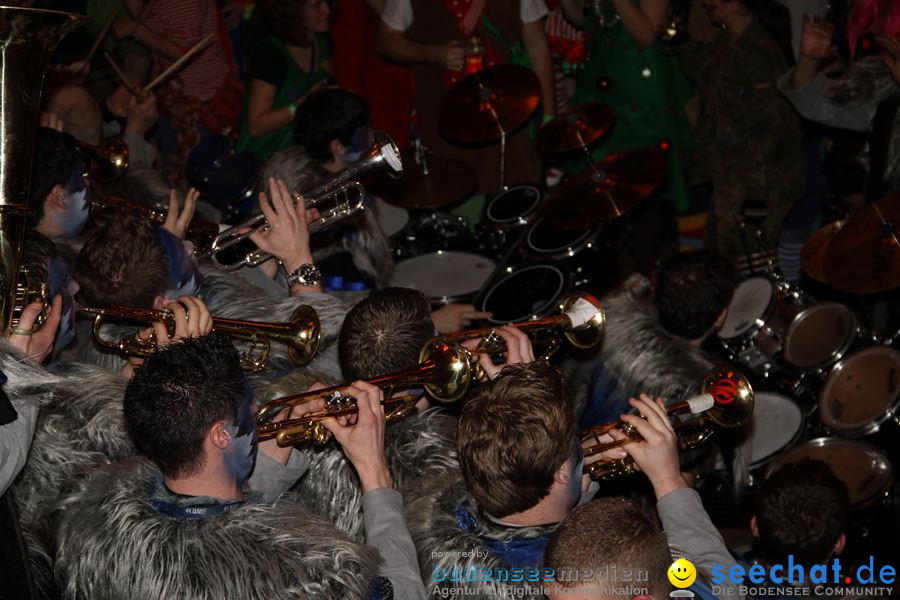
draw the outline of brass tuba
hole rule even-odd
[[[303,305],[294,310],[289,323],[271,323],[218,318],[212,318],[213,329],[235,337],[249,340],[252,346],[241,358],[242,366],[253,372],[261,371],[268,362],[271,342],[284,343],[292,360],[299,365],[305,365],[313,359],[318,349],[321,335],[318,315],[312,307]],[[170,311],[117,306],[99,308],[91,307],[79,307],[79,311],[95,315],[93,334],[97,343],[106,348],[132,356],[147,357],[156,352],[157,344],[153,335],[148,339],[126,337],[115,341],[103,338],[101,328],[106,317],[114,317],[145,322],[161,322],[166,325],[171,335],[174,331],[174,316]]]
[[[684,450],[696,447],[711,437],[714,431],[713,425],[729,428],[738,427],[752,415],[754,404],[754,394],[751,386],[743,374],[729,367],[718,367],[710,371],[705,377],[701,395],[667,406],[668,417],[687,414],[701,415],[695,418],[674,423],[674,427],[679,436],[679,449]],[[619,420],[585,430],[580,436],[583,442],[617,429],[625,434],[626,438],[616,441],[595,444],[584,449],[585,458],[642,439],[634,427]],[[609,479],[634,473],[634,463],[630,456],[625,458],[600,461],[585,465],[585,472],[595,479]]]
[[[0,88],[0,207],[0,317],[5,332],[11,325],[16,298],[22,244],[28,213],[29,185],[43,79],[51,56],[59,41],[72,30],[87,21],[81,16],[62,12],[0,6]]]
[[[590,294],[577,291],[560,304],[560,314],[535,320],[512,324],[510,325],[529,334],[535,346],[547,346],[545,350],[538,360],[547,360],[561,348],[561,338],[565,338],[575,347],[581,349],[591,348],[600,343],[605,327],[605,314],[599,300]],[[494,354],[506,350],[506,343],[492,327],[461,331],[444,335],[444,338],[458,343],[465,340],[482,338],[475,350],[463,349],[468,355],[473,368],[473,376],[480,380],[484,374],[477,362],[477,354]]]
[[[348,166],[319,187],[294,196],[294,202],[305,201],[307,209],[316,208],[320,210],[320,217],[309,223],[309,234],[314,234],[345,218],[349,217],[364,208],[365,190],[358,180],[375,173],[386,172],[396,177],[402,174],[403,169],[399,151],[393,141],[384,133],[377,131],[372,149],[358,161]],[[244,222],[224,230],[217,235],[207,252],[203,253],[201,257],[209,257],[218,268],[227,271],[232,271],[245,266],[254,268],[273,257],[256,248],[230,262],[223,252],[248,239],[250,235],[267,227],[266,216],[259,214]],[[332,203],[331,208],[323,209],[325,203]]]
[[[321,444],[326,440],[327,431],[320,421],[325,418],[342,416],[356,412],[356,404],[354,399],[340,393],[349,384],[343,384],[274,400],[260,407],[256,415],[257,427],[260,441],[276,438],[279,446],[285,447],[309,441]],[[471,374],[467,356],[457,344],[446,340],[435,339],[428,342],[420,353],[420,364],[411,368],[370,379],[370,383],[385,389],[388,396],[394,391],[423,386],[432,397],[443,403],[451,403],[460,400],[468,390]],[[412,412],[419,396],[406,395],[383,400],[386,421],[390,422],[404,417]],[[326,399],[326,408],[319,413],[296,419],[271,422],[282,410],[320,398]]]

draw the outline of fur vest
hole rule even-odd
[[[395,489],[399,489],[406,503],[426,478],[438,478],[458,468],[455,446],[456,419],[436,408],[416,416],[412,416],[387,426],[385,438],[385,450]],[[333,523],[338,530],[355,540],[364,540],[364,526],[362,510],[362,495],[354,469],[334,441],[330,441],[326,447],[307,449],[310,467],[300,484],[298,491],[304,504],[317,514]]]
[[[585,357],[567,359],[563,366],[572,387],[575,414],[580,416],[590,398],[592,382],[597,371],[600,367],[618,382],[613,396],[626,400],[643,392],[653,397],[662,396],[668,404],[697,393],[705,375],[713,365],[703,352],[686,341],[668,332],[659,322],[654,305],[650,300],[622,290],[611,294],[602,301],[606,315],[606,327],[599,351]]]
[[[461,506],[473,513],[474,502],[468,494],[460,474],[456,472],[450,474],[407,505],[406,513],[408,526],[417,550],[423,579],[429,597],[462,596],[487,600],[507,598],[543,599],[541,566],[525,567],[511,565],[492,550],[490,544],[525,543],[549,537],[557,526],[505,527],[478,516],[466,531],[461,526],[457,512]]]
[[[11,488],[28,554],[33,580],[39,597],[55,597],[52,573],[51,542],[49,534],[49,512],[60,490],[68,480],[87,468],[115,457],[132,456],[135,451],[126,431],[122,414],[122,398],[125,380],[96,367],[80,364],[59,365],[53,373],[25,359],[4,342],[0,342],[0,368],[9,378],[3,389],[15,404],[32,404],[39,407],[33,440],[27,462]]]
[[[312,517],[297,504],[285,498],[269,504],[252,497],[238,508],[202,520],[179,520],[160,513],[148,501],[158,470],[146,462],[131,461],[100,468],[62,497],[53,519],[56,544],[56,573],[66,598],[139,600],[153,598],[207,600],[238,598],[266,600],[285,599],[367,599],[381,559],[374,549],[344,539],[328,525]]]

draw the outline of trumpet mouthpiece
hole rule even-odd
[[[566,311],[566,315],[570,320],[572,328],[577,328],[582,326],[594,319],[598,312],[597,307],[585,298],[579,296],[575,301]]]
[[[698,414],[706,412],[715,405],[715,400],[712,394],[708,393],[706,393],[693,397],[687,400],[691,414]]]

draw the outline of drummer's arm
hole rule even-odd
[[[524,44],[532,65],[532,69],[539,79],[541,84],[544,115],[556,115],[555,94],[555,88],[552,69],[552,62],[549,44],[544,27],[544,19],[539,19],[531,22],[523,22],[522,35]]]
[[[253,138],[258,138],[266,134],[277,130],[293,121],[294,115],[290,108],[286,106],[276,109],[272,108],[277,90],[275,86],[265,81],[258,79],[252,79],[251,81],[247,106],[247,116],[249,133]]]
[[[560,0],[560,7],[565,18],[575,27],[581,29],[584,25],[584,0]]]
[[[452,42],[445,44],[425,44],[414,42],[408,39],[403,32],[393,28],[382,21],[379,24],[376,40],[376,51],[388,59],[404,64],[433,63],[441,64],[446,68],[453,70],[461,70],[463,65],[462,45],[458,42]]]

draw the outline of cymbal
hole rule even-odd
[[[458,160],[430,157],[426,161],[429,173],[425,176],[421,165],[416,163],[411,152],[403,152],[404,175],[396,180],[382,181],[381,190],[385,201],[396,206],[411,210],[430,209],[439,207],[459,201],[471,195],[478,186],[478,176],[471,166]]]
[[[877,293],[892,289],[900,285],[900,194],[892,194],[867,206],[851,217],[831,241],[825,255],[825,276],[829,284],[840,290],[851,293]]]
[[[514,65],[502,65],[487,68],[466,77],[451,87],[442,99],[438,113],[438,124],[443,134],[450,140],[460,144],[483,144],[499,140],[503,133],[509,134],[525,124],[534,113],[541,101],[541,87],[537,76],[529,69]]]
[[[612,108],[607,105],[594,101],[573,108],[555,117],[543,125],[540,129],[537,136],[537,147],[539,152],[544,155],[551,155],[584,148],[589,144],[604,136],[608,132],[614,121],[614,114]]]
[[[804,244],[801,255],[801,266],[806,275],[817,282],[828,283],[825,276],[825,258],[828,247],[834,237],[847,221],[845,220],[838,220],[822,227],[813,233]]]
[[[609,155],[600,163],[574,177],[557,189],[546,204],[542,215],[550,228],[565,231],[586,229],[612,220],[626,213],[652,194],[663,182],[666,176],[668,160],[666,154],[656,148],[645,148]]]

